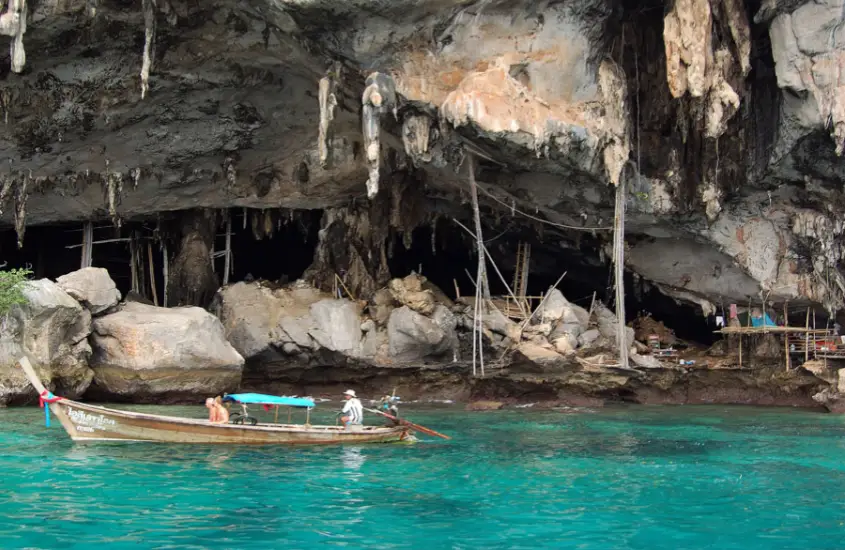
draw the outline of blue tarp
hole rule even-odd
[[[276,396],[263,394],[251,393],[246,393],[242,394],[236,394],[226,395],[222,400],[245,404],[250,404],[273,405],[295,407],[303,407],[312,408],[316,406],[312,399],[294,397]]]
[[[753,327],[772,326],[776,326],[775,322],[769,317],[768,313],[764,313],[763,317],[752,317],[751,322]]]

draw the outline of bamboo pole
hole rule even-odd
[[[163,307],[167,307],[167,302],[169,271],[169,261],[167,248],[166,243],[162,243],[163,269]]]
[[[526,319],[520,327],[520,334],[522,333],[536,313],[536,312],[540,310],[544,304],[547,298],[551,295],[551,291],[555,289],[566,275],[569,272],[565,271],[559,278],[551,288],[546,293],[541,300],[537,307],[533,311]]]
[[[785,357],[785,365],[787,373],[790,369],[790,362],[789,339],[789,332],[784,333]],[[784,304],[784,326],[787,327],[789,326],[787,301]]]
[[[149,272],[151,289],[153,300],[154,305],[158,308],[158,298],[155,277],[154,262],[152,250],[152,244],[148,242],[147,247],[149,266]]]
[[[805,335],[805,362],[809,362],[809,352],[810,348],[809,343],[809,330],[810,310],[809,306],[806,313],[805,330],[806,330]]]
[[[95,244],[99,244],[121,242],[125,242],[130,241],[130,238],[114,238],[110,239],[105,239],[97,241],[93,241],[90,243],[91,245]],[[79,244],[65,246],[66,249],[72,249],[86,247],[85,243]],[[83,252],[84,255],[84,249]]]
[[[739,368],[741,369],[743,368],[742,361],[742,333],[738,333],[739,345]]]
[[[625,312],[624,275],[624,254],[625,242],[624,238],[625,226],[625,179],[621,178],[617,185],[616,192],[616,211],[614,221],[614,253],[615,275],[616,312],[617,320],[617,342],[619,350],[619,361],[622,368],[629,367],[628,356],[629,352],[627,341]]]
[[[476,351],[477,353],[481,376],[484,377],[483,338],[483,322],[482,318],[485,311],[485,302],[490,299],[489,288],[487,281],[485,266],[486,266],[479,206],[478,202],[477,185],[474,172],[475,168],[473,155],[471,152],[468,157],[468,170],[476,237],[478,262],[476,280],[476,298],[474,312],[473,337],[473,375],[476,375]]]
[[[138,286],[139,284],[137,273],[136,250],[136,245],[134,233],[133,232],[129,239],[130,247],[130,258],[131,280],[131,291],[139,292]]]
[[[501,282],[502,282],[511,298],[516,302],[516,304],[523,316],[529,315],[520,302],[519,298],[516,297],[515,290],[510,287],[501,273],[491,255],[487,249],[477,236],[470,231],[467,227],[457,220],[453,219],[453,221],[479,242],[484,254],[491,263]]]
[[[813,321],[813,354],[815,360],[817,357],[817,333],[816,312],[814,308],[812,313]]]
[[[227,285],[229,280],[231,265],[231,217],[228,211],[227,212],[225,243],[224,270],[223,277],[223,286]]]

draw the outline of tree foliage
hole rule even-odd
[[[26,304],[27,300],[22,287],[32,273],[31,269],[23,268],[15,268],[17,269],[0,270],[0,317],[4,317],[14,306]]]

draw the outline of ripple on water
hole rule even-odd
[[[455,410],[425,411],[413,418],[455,436],[452,441],[426,440],[416,445],[291,449],[146,445],[72,445],[57,426],[46,430],[39,410],[0,410],[3,484],[0,500],[0,538],[3,548],[211,548],[323,547],[358,548],[576,548],[583,549],[724,548],[837,548],[845,522],[845,444],[845,422],[841,418],[795,411],[704,407],[646,407],[591,411],[504,411],[470,414]],[[203,414],[196,408],[176,409],[176,413]]]

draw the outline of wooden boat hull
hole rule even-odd
[[[27,358],[18,360],[28,379],[39,394],[50,402],[45,404],[74,441],[130,441],[197,444],[310,445],[382,443],[403,441],[411,438],[411,429],[406,426],[384,427],[356,426],[349,429],[337,426],[275,424],[255,425],[213,424],[205,420],[158,415],[113,409],[60,398],[54,401],[52,395],[47,392],[36,372]]]
[[[226,424],[214,424],[203,420],[164,416],[112,409],[63,399],[48,406],[74,441],[135,441],[202,444],[305,445],[384,443],[403,441],[409,438],[410,430],[404,426],[390,427],[359,426],[348,429],[337,426],[267,424],[254,426]]]

